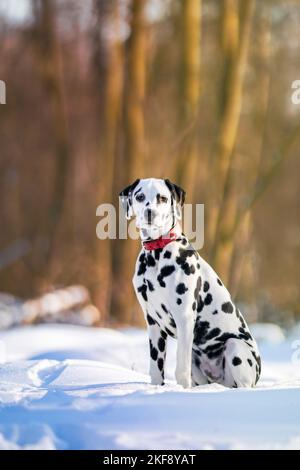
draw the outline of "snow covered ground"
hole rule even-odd
[[[0,449],[253,449],[300,449],[300,330],[295,330],[293,337],[285,339],[281,331],[276,326],[258,325],[253,329],[260,340],[263,359],[263,374],[257,388],[252,390],[226,389],[219,385],[209,385],[186,390],[174,383],[175,341],[170,341],[167,369],[168,384],[163,387],[150,386],[147,372],[148,366],[148,343],[145,331],[132,329],[120,331],[60,325],[42,325],[15,329],[0,333],[0,397]]]

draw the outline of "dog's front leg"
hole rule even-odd
[[[165,332],[160,329],[159,325],[155,323],[151,324],[148,323],[149,344],[150,348],[150,371],[151,383],[154,385],[164,385],[164,368],[166,353],[167,340],[167,336]]]
[[[177,320],[177,361],[175,373],[175,376],[178,384],[182,385],[185,389],[191,387],[191,372],[192,354],[193,334],[194,324],[193,319],[183,315],[180,319]]]

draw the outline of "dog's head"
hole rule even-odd
[[[137,180],[123,190],[120,194],[121,201],[126,213],[126,218],[130,219],[135,216],[137,228],[141,230],[141,234],[143,239],[149,238],[154,239],[168,232],[181,217],[181,211],[185,198],[185,191],[181,188],[167,179],[161,179],[150,178]]]

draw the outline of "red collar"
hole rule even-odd
[[[165,247],[167,245],[178,238],[178,236],[175,230],[171,229],[167,235],[162,236],[155,240],[152,240],[147,242],[143,242],[143,245],[144,249],[148,250],[152,250],[161,249]]]

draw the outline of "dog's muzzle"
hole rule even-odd
[[[156,211],[152,209],[146,208],[144,212],[144,216],[146,223],[150,225],[154,222],[155,216],[156,218],[157,213]]]

